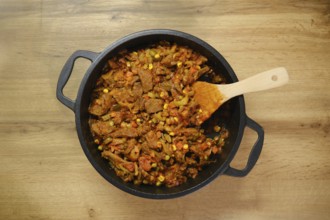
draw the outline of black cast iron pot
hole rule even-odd
[[[248,117],[245,112],[245,105],[243,96],[239,96],[231,100],[227,103],[227,107],[221,107],[209,120],[213,121],[221,116],[221,119],[217,123],[223,127],[224,123],[229,131],[229,137],[227,140],[222,153],[216,158],[216,162],[206,167],[199,174],[195,179],[189,179],[186,183],[179,186],[171,188],[142,185],[135,185],[132,183],[126,183],[120,179],[110,167],[108,161],[102,158],[93,140],[88,123],[89,117],[88,108],[91,98],[92,91],[100,74],[108,59],[115,55],[123,49],[134,49],[164,40],[187,46],[198,52],[208,58],[208,63],[214,70],[218,74],[222,74],[226,79],[227,83],[239,81],[234,72],[223,56],[207,43],[191,35],[182,32],[170,30],[146,30],[125,37],[117,41],[108,47],[101,53],[79,50],[73,53],[69,58],[63,68],[58,81],[56,94],[59,101],[72,110],[75,114],[76,128],[81,145],[87,157],[96,170],[108,181],[122,190],[134,195],[147,198],[162,199],[179,197],[195,191],[209,183],[221,174],[238,177],[242,177],[247,175],[255,165],[260,155],[264,139],[264,132],[262,127]],[[90,60],[91,64],[82,81],[75,101],[71,100],[63,94],[63,89],[67,82],[72,72],[76,58],[84,58]],[[257,132],[258,138],[251,151],[245,169],[239,170],[231,167],[230,163],[234,157],[242,140],[244,128],[247,126]],[[204,126],[208,127],[210,123],[206,122]],[[207,134],[212,136],[212,133]]]

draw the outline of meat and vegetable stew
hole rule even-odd
[[[134,184],[143,184],[172,187],[177,186],[187,181],[188,178],[195,178],[204,166],[213,162],[212,155],[219,154],[228,135],[227,129],[215,125],[214,130],[217,134],[214,138],[207,137],[200,124],[203,119],[203,113],[193,98],[194,94],[191,86],[201,75],[212,75],[215,82],[222,84],[223,80],[219,75],[215,75],[213,71],[206,63],[206,58],[187,47],[165,42],[160,42],[135,51],[123,51],[108,61],[103,73],[98,80],[92,95],[92,99],[89,109],[91,116],[89,122],[94,141],[101,153],[102,157],[106,158],[118,176],[127,182],[134,182]]]

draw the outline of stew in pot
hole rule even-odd
[[[221,153],[225,140],[228,136],[228,132],[224,127],[215,126],[214,130],[217,134],[214,138],[207,137],[199,122],[203,119],[203,113],[193,98],[194,92],[191,86],[201,75],[210,75],[215,83],[224,83],[224,78],[214,74],[213,70],[207,64],[207,59],[190,48],[167,42],[160,42],[135,51],[122,51],[116,56],[109,60],[97,82],[93,92],[89,112],[91,116],[89,122],[91,131],[102,156],[107,159],[117,175],[125,181],[137,184],[145,184],[161,186],[174,187],[186,182],[188,178],[195,178],[203,167],[213,162],[212,155]]]

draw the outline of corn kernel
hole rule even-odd
[[[165,103],[163,107],[164,110],[165,108],[165,111],[168,107],[168,103]]]
[[[165,95],[165,93],[164,92],[160,92],[160,95],[159,95],[162,99]]]
[[[104,149],[103,148],[102,145],[99,145],[98,147],[98,151],[99,149],[100,151]]]
[[[148,66],[148,69],[151,70],[153,69],[153,64],[150,63]]]
[[[161,176],[158,176],[158,179],[161,183],[162,182],[166,179],[165,178],[163,175],[159,175]]]
[[[155,54],[154,58],[159,59],[160,58],[160,54],[156,53],[158,54]]]
[[[171,136],[174,136],[176,134],[173,132],[169,132],[170,137]]]
[[[131,67],[131,63],[129,62],[126,63],[127,67]]]
[[[164,159],[167,161],[171,158],[170,157],[169,155],[166,155]]]
[[[105,93],[108,93],[110,91],[107,89],[103,89],[104,94]]]
[[[214,130],[215,132],[219,132],[221,128],[220,126],[214,126]]]
[[[95,144],[99,144],[100,143],[98,139],[95,139],[94,142]]]
[[[110,119],[109,124],[111,127],[114,126],[114,121],[111,120]]]
[[[161,184],[160,180],[159,182],[158,180],[156,183],[156,186],[160,186]]]
[[[176,117],[174,117],[174,120],[177,122],[180,120]]]
[[[181,67],[182,66],[182,62],[180,61],[177,62],[177,67]]]
[[[135,50],[133,53],[134,55],[138,55],[138,54]]]
[[[183,149],[187,150],[189,148],[188,144],[184,144],[183,147]]]
[[[173,151],[176,151],[177,149],[176,145],[173,144],[172,147]]]
[[[198,112],[201,113],[204,111],[201,109],[199,109]]]
[[[152,167],[154,168],[157,167],[157,163],[152,163],[151,166]]]
[[[137,123],[140,123],[141,121],[140,117],[139,119],[138,117],[136,120]]]

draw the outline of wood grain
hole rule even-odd
[[[293,0],[284,2],[279,0],[272,1],[250,0],[225,1],[207,0],[202,1],[126,0],[95,1],[81,0],[68,1],[42,0],[1,0],[0,8],[0,219],[151,219],[206,219],[328,219],[330,215],[330,88],[330,2],[326,0],[303,1]],[[69,56],[77,49],[100,51],[116,40],[130,33],[151,28],[166,28],[180,30],[202,38],[223,54],[235,71],[239,79],[279,66],[286,67],[290,75],[290,83],[284,87],[264,92],[245,95],[247,114],[263,126],[266,134],[264,148],[256,166],[247,177],[237,178],[222,176],[201,190],[181,198],[162,201],[156,201],[134,197],[119,190],[106,182],[93,168],[83,154],[75,131],[74,114],[55,99],[55,90],[60,70]],[[240,149],[231,165],[242,169],[257,135],[247,128]],[[64,93],[74,99],[81,80],[89,64],[86,60],[79,60]]]

